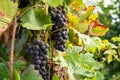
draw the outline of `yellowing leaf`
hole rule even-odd
[[[106,39],[102,41],[104,42],[103,43],[106,45],[110,44],[109,43],[107,39]]]
[[[13,1],[9,0],[0,0],[0,34],[1,36],[3,32],[9,27],[8,24],[12,22],[15,15],[17,11],[18,7],[18,3],[16,2],[15,4]]]
[[[88,9],[87,7],[86,11],[91,10],[93,11],[95,8],[95,6],[88,6]]]
[[[81,15],[80,16],[80,22],[84,21],[85,19],[89,17],[94,10],[95,6],[90,6],[84,11],[86,11],[85,14]]]
[[[71,23],[75,25],[78,24],[79,20],[79,17],[78,17],[74,15],[70,12],[68,12],[67,16],[68,14],[68,18],[70,22]]]
[[[91,31],[93,32],[91,33],[97,36],[104,36],[109,29],[107,27],[101,26],[95,26],[97,27],[93,27]]]
[[[98,18],[98,14],[93,14],[89,16],[89,21],[92,21],[97,19]]]

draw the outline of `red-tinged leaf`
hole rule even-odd
[[[9,0],[0,0],[0,35],[9,27],[8,24],[12,22],[15,15],[17,11],[18,7],[18,3],[16,2],[15,4],[13,1]]]
[[[91,31],[93,32],[91,33],[97,36],[104,36],[108,30],[109,30],[107,26],[99,25],[94,27],[93,27]]]
[[[104,36],[109,29],[108,27],[100,23],[98,19],[94,20],[89,26],[88,33],[89,35],[98,36]]]

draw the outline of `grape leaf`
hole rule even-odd
[[[74,53],[78,53],[82,51],[83,48],[78,46],[73,46],[68,48],[67,48],[66,52],[70,54]]]
[[[113,61],[113,57],[115,57],[119,62],[119,58],[118,60],[117,57],[114,55],[118,53],[113,49],[109,49],[105,51],[104,54],[107,55],[107,62],[109,63]]]
[[[52,80],[60,80],[58,76],[55,74],[52,76]]]
[[[98,37],[91,37],[91,38],[96,44],[98,51],[99,51],[105,46],[102,42],[102,40]]]
[[[14,62],[14,69],[19,70],[23,70],[26,66],[26,62],[21,60],[18,60]]]
[[[81,33],[85,33],[88,29],[88,24],[83,23],[79,23],[77,29],[75,30],[77,30]]]
[[[42,0],[42,1],[50,6],[56,7],[60,5],[63,5],[63,1],[65,0]]]
[[[20,80],[20,76],[17,70],[14,70],[14,80]]]
[[[107,27],[101,26],[96,26],[91,29],[92,33],[93,34],[97,36],[104,36],[109,29]]]
[[[21,75],[21,77],[20,75],[21,80],[43,80],[39,74],[40,73],[35,70],[34,69],[32,65],[30,65]]]
[[[2,63],[0,63],[0,76],[1,78],[10,79],[9,69],[6,64]]]
[[[11,23],[15,15],[18,8],[18,3],[16,2],[15,4],[13,1],[7,0],[0,0],[0,34],[2,34],[8,27],[8,23]]]
[[[90,16],[90,15],[93,11],[95,7],[96,6],[90,6],[85,10],[87,11],[83,14],[79,16],[81,16],[79,20],[81,22],[86,19],[86,18]]]
[[[104,77],[102,73],[98,71],[97,70],[96,79],[97,80],[104,80]]]
[[[67,69],[68,73],[67,71],[69,78],[69,80],[75,80],[75,79],[72,72],[67,64],[67,63],[64,58],[61,54],[62,53],[58,51],[58,54],[56,58],[54,59],[58,59],[56,60],[60,61],[60,66],[63,67],[67,67]]]
[[[23,27],[28,28],[26,29],[37,30],[46,29],[47,27],[51,25],[51,21],[50,16],[48,13],[46,16],[45,9],[40,9],[42,8],[37,9],[33,9],[33,8],[27,12],[20,20],[23,22],[21,23]]]
[[[84,45],[85,49],[90,52],[94,52],[93,53],[95,52],[97,48],[97,44],[93,41],[89,35],[81,34],[76,30],[73,28],[69,28],[69,33],[70,41],[77,44],[78,46],[80,43]],[[75,39],[73,38],[76,37]],[[91,45],[92,45],[92,46],[91,47]]]
[[[88,53],[84,54],[80,56],[79,54],[68,54],[64,57],[71,71],[72,72],[78,76],[82,76],[86,77],[91,78],[95,76],[95,73],[92,69],[92,68],[94,64],[94,59],[92,58],[92,54]]]

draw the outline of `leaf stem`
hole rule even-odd
[[[14,43],[15,39],[16,29],[18,24],[17,23],[17,16],[15,16],[14,19],[13,27],[12,40],[11,44],[10,57],[10,62],[9,66],[10,72],[10,80],[13,80],[13,60],[14,48]]]

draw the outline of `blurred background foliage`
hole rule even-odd
[[[99,19],[101,23],[108,26],[110,30],[108,31],[104,37],[102,37],[102,39],[106,39],[113,43],[117,46],[120,46],[120,0],[107,0],[111,2],[110,4],[106,5],[104,4],[108,4],[103,0],[101,2],[100,1],[98,5],[101,9],[102,10],[98,12],[99,14]],[[104,62],[104,67],[101,71],[105,76],[105,80],[120,80],[120,63],[117,61],[111,61],[113,62],[109,64],[105,64]]]
[[[107,35],[101,37],[101,39],[105,40],[109,40],[109,41],[117,46],[117,47],[120,48],[120,0],[93,0],[95,1],[87,0],[83,0],[85,4],[89,6],[90,5],[95,5],[96,7],[95,13],[98,13],[99,15],[99,21],[103,24],[109,27],[109,31],[105,34]],[[103,74],[105,78],[105,80],[120,80],[120,62],[119,62],[115,60],[112,61],[112,62],[108,64],[108,63],[103,62],[104,68],[103,66],[103,70],[102,68],[101,71]],[[104,60],[107,58],[103,55],[100,55],[103,57],[100,59]],[[119,49],[118,49],[117,53],[118,52],[119,54]],[[120,56],[119,57],[120,59]]]

